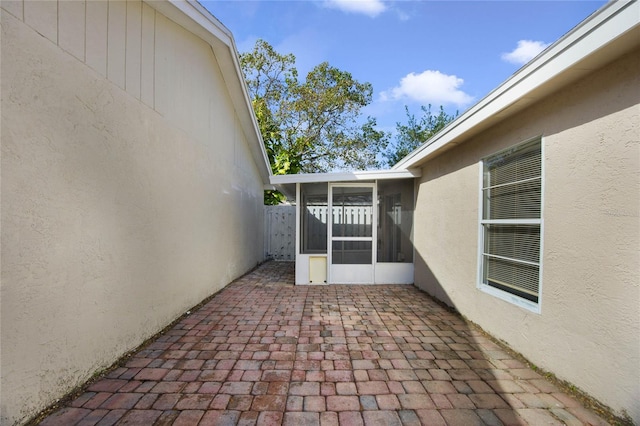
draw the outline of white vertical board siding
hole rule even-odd
[[[1,0],[0,8],[23,21],[37,32],[124,90],[130,95],[178,123],[185,130],[193,134],[201,134],[207,131],[224,131],[224,139],[233,138],[233,134],[227,131],[227,123],[233,120],[226,109],[226,92],[217,96],[202,97],[193,93],[215,93],[215,88],[225,84],[219,75],[220,70],[213,55],[203,56],[198,52],[207,44],[158,12],[150,5],[139,0]],[[179,106],[183,101],[196,102],[193,108],[187,110]]]
[[[126,38],[126,26],[127,2],[120,0],[110,0],[108,6],[108,33],[107,56],[107,78],[123,90],[125,88]]]
[[[81,61],[85,61],[85,11],[86,5],[84,1],[62,1],[58,3],[58,21],[59,25],[58,32],[58,40],[59,46],[74,56]]]
[[[136,98],[140,100],[141,92],[141,48],[142,26],[142,4],[138,1],[127,0],[126,30],[125,74],[125,85],[126,91]]]
[[[57,1],[26,1],[24,4],[24,22],[42,35],[54,43],[58,43],[58,5]]]
[[[142,6],[141,37],[141,51],[140,66],[141,66],[140,99],[151,108],[155,108],[154,99],[154,88],[155,78],[154,74],[155,56],[155,10],[143,2]]]
[[[107,1],[88,1],[86,4],[86,20],[85,37],[86,51],[85,60],[87,65],[104,77],[107,77],[107,52],[108,28],[107,24],[108,20],[108,9],[109,5]]]
[[[24,5],[22,0],[2,0],[0,3],[0,8],[7,12],[11,14],[19,20],[24,21]]]
[[[296,236],[295,227],[295,206],[264,206],[265,234],[264,240],[265,250],[265,257],[276,260],[286,260],[291,261],[295,260],[295,240]]]

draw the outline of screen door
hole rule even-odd
[[[349,185],[341,184],[335,184],[330,186],[331,220],[329,231],[330,275],[329,279],[331,283],[341,284],[352,283],[368,284],[373,283],[374,276],[373,263],[374,255],[375,211],[373,202],[375,198],[374,189],[374,184]]]

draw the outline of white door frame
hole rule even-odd
[[[375,265],[377,257],[377,217],[378,213],[377,200],[377,187],[376,183],[364,183],[353,182],[349,183],[330,183],[328,194],[328,211],[330,219],[327,224],[328,228],[327,237],[327,267],[328,271],[327,282],[338,284],[373,284],[375,279]],[[372,229],[372,237],[333,237],[333,187],[367,188],[372,188],[372,221],[371,225]],[[333,265],[332,253],[333,241],[371,241],[372,251],[370,264],[359,264]]]

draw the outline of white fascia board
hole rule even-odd
[[[479,129],[491,119],[497,120],[499,114],[508,108],[517,104],[525,105],[540,99],[545,92],[541,89],[562,74],[572,71],[578,74],[583,74],[600,64],[596,61],[588,68],[580,67],[579,63],[600,51],[615,40],[639,25],[640,21],[640,5],[637,0],[625,1],[610,1],[567,34],[549,47],[502,84],[447,126],[424,145],[418,148],[397,163],[392,169],[405,169],[418,166],[422,162],[448,144],[462,141],[464,135]]]
[[[272,185],[281,185],[299,183],[337,182],[383,180],[392,179],[413,178],[421,176],[421,170],[378,170],[374,171],[363,171],[347,172],[325,173],[296,174],[288,175],[277,175],[271,176],[270,181]]]
[[[206,9],[195,0],[168,0],[164,1],[150,0],[143,1],[167,17],[202,39],[210,45],[222,72],[223,76],[249,146],[264,184],[269,183],[269,178],[272,174],[270,166],[259,128],[250,99],[232,33]]]
[[[184,15],[204,29],[211,35],[225,44],[225,45],[230,46],[233,38],[230,30],[226,28],[223,24],[212,15],[200,4],[196,1],[192,0],[168,0],[174,7],[181,11]],[[150,4],[157,4],[157,1],[151,0]],[[187,28],[193,32],[193,28]],[[197,34],[201,36],[203,34]]]

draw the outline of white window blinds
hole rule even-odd
[[[482,284],[535,303],[539,302],[540,264],[540,235],[542,188],[541,146],[540,139],[500,153],[485,160],[483,164],[483,178],[482,187],[483,207],[481,223],[483,240],[481,262]]]

